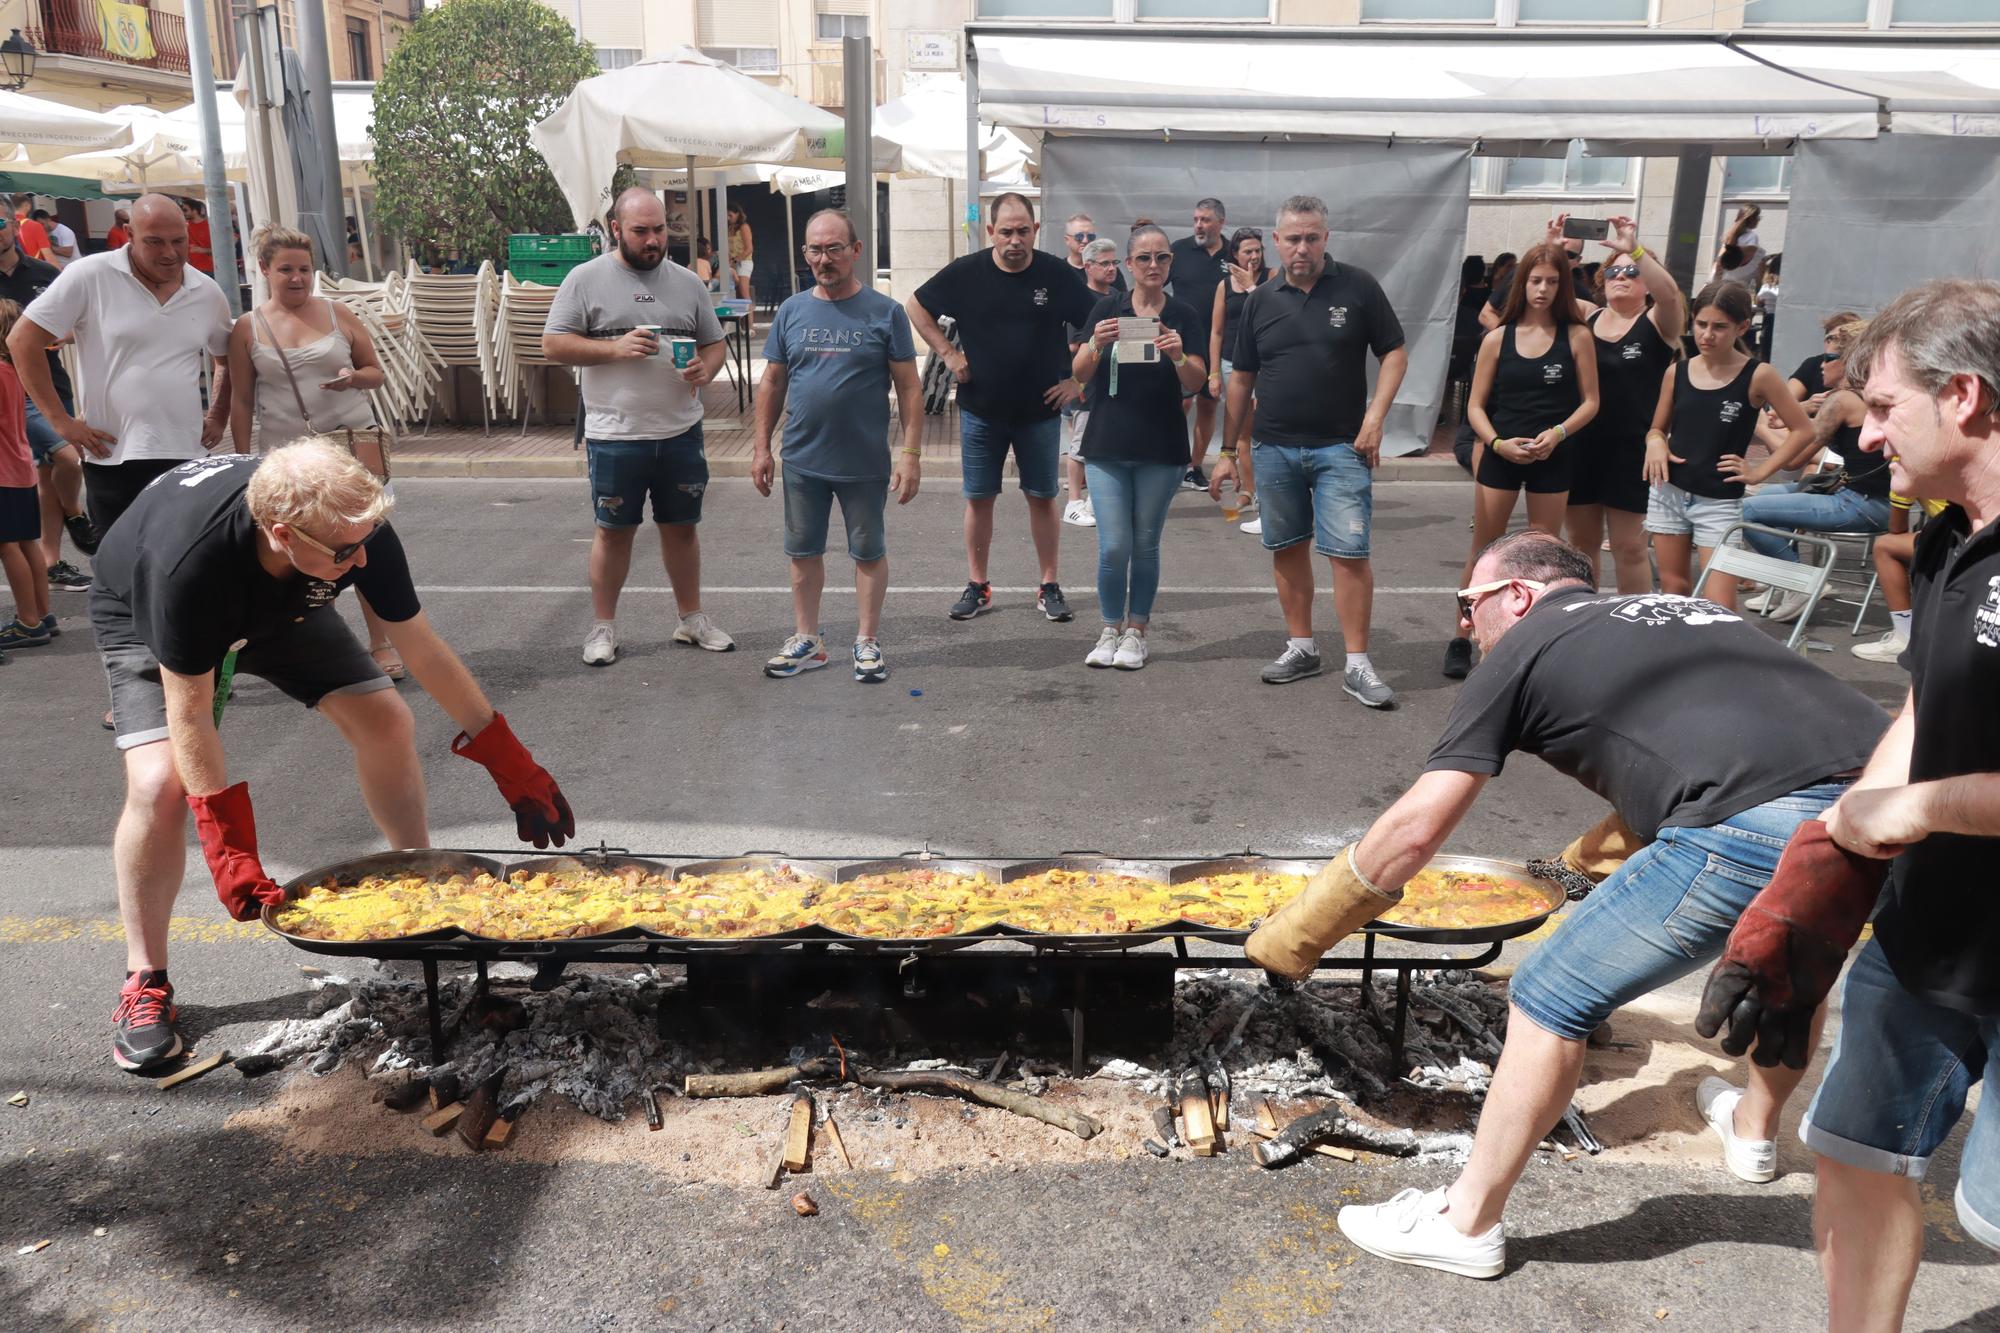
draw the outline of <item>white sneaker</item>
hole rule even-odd
[[[1062,517],[1064,522],[1079,527],[1096,527],[1093,504],[1088,496],[1084,498],[1070,501],[1065,507]]]
[[[672,636],[672,641],[676,643],[697,646],[708,651],[719,652],[733,651],[736,646],[732,638],[715,625],[707,613],[699,611],[681,618]]]
[[[1504,1228],[1498,1224],[1476,1237],[1465,1236],[1445,1219],[1445,1191],[1405,1189],[1380,1205],[1341,1207],[1337,1219],[1341,1231],[1355,1245],[1379,1257],[1476,1278],[1496,1278],[1505,1268]]]
[[[1805,593],[1793,592],[1785,594],[1776,604],[1769,616],[1774,623],[1790,623],[1797,620],[1806,609],[1810,599]]]
[[[1908,642],[1892,630],[1883,634],[1879,639],[1855,646],[1850,650],[1854,656],[1863,660],[1873,662],[1895,664],[1908,648]]]
[[[1086,665],[1095,668],[1108,668],[1114,665],[1116,655],[1121,643],[1121,634],[1117,627],[1108,625],[1103,627],[1096,644],[1086,657]]]
[[[1776,1177],[1776,1145],[1774,1141],[1742,1139],[1736,1135],[1733,1122],[1734,1113],[1744,1093],[1720,1077],[1711,1076],[1701,1080],[1696,1093],[1697,1107],[1708,1125],[1722,1140],[1727,1168],[1738,1178],[1751,1183],[1768,1183]]]
[[[598,666],[609,665],[617,659],[617,643],[614,626],[609,622],[600,622],[593,625],[583,645],[583,660],[587,665]]]
[[[1261,516],[1245,521],[1240,524],[1240,532],[1251,535],[1261,535],[1263,528]]]
[[[1743,604],[1743,609],[1750,612],[1762,613],[1770,609],[1774,601],[1779,595],[1779,591],[1774,588],[1767,588],[1747,599]]]
[[[1148,652],[1147,636],[1135,629],[1127,628],[1120,638],[1111,665],[1118,669],[1135,670],[1143,668],[1146,663]]]

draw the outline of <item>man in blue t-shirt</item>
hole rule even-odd
[[[764,668],[766,676],[781,678],[826,666],[828,659],[818,617],[825,576],[823,558],[833,500],[839,499],[850,555],[856,563],[858,622],[853,652],[853,678],[870,684],[886,680],[889,671],[877,637],[888,577],[883,517],[889,492],[907,504],[917,492],[921,476],[922,391],[909,319],[898,303],[866,286],[853,274],[860,243],[846,211],[826,208],[808,220],[803,251],[815,277],[815,288],[789,298],[779,309],[767,338],[751,476],[760,494],[770,496],[776,468],[771,441],[790,397],[790,411],[784,422],[785,551],[791,561],[795,632]],[[901,429],[901,446],[892,464],[888,439],[888,391],[893,381]]]

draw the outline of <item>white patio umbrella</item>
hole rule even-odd
[[[686,170],[753,164],[839,166],[842,161],[831,140],[843,129],[842,119],[684,46],[672,54],[583,80],[560,108],[530,130],[530,138],[553,172],[580,231],[609,207],[612,178],[618,165]],[[897,165],[894,145],[877,142],[876,161],[893,169]]]
[[[966,87],[961,77],[939,77],[874,110],[875,136],[900,148],[900,173],[963,181],[968,174],[965,165]],[[985,126],[981,146],[983,179],[1012,187],[1026,184],[1033,152],[1027,142],[1010,130],[995,126]]]
[[[132,134],[126,122],[115,117],[15,92],[0,91],[0,154],[24,150],[28,161],[42,163],[81,151],[117,148],[130,142]]]

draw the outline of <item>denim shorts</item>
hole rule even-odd
[[[1709,828],[1668,827],[1611,875],[1518,967],[1510,986],[1510,1001],[1539,1027],[1561,1038],[1584,1040],[1620,1006],[1707,965],[1718,957],[1740,914],[1769,881],[1784,847],[1800,823],[1819,817],[1851,784],[1847,778],[1813,784],[1753,807]]]
[[[1336,441],[1325,446],[1309,447],[1253,442],[1252,451],[1265,550],[1276,552],[1312,538],[1316,552],[1332,558],[1363,559],[1369,558],[1372,515],[1372,473],[1348,441]]]
[[[1966,1233],[1990,1247],[2000,1249],[2000,1105],[1990,1100],[2000,1093],[2000,1016],[1980,1016],[1943,1007],[1911,995],[1897,980],[1878,941],[1871,940],[1851,965],[1843,985],[1839,1026],[1832,1055],[1801,1130],[1801,1139],[1818,1154],[1856,1168],[1921,1180],[1931,1157],[1961,1118],[1971,1085],[1984,1079],[1986,1099],[1965,1142],[1956,1195],[1957,1214]]]
[[[1013,423],[989,421],[960,408],[963,494],[967,499],[987,499],[1001,494],[1003,469],[1010,444],[1014,453],[1022,493],[1047,500],[1059,493],[1060,418],[1054,416],[1032,421]]]
[[[1645,531],[1659,535],[1692,536],[1695,547],[1712,550],[1718,547],[1729,528],[1742,520],[1743,499],[1719,499],[1696,496],[1670,483],[1654,483],[1651,488],[1644,524]]]
[[[838,497],[851,558],[860,564],[884,559],[886,552],[884,515],[889,484],[886,480],[832,481],[785,469],[782,475],[785,511],[785,553],[792,559],[815,558],[825,553],[832,503]]]
[[[587,468],[597,526],[605,528],[634,527],[641,523],[648,495],[656,524],[695,524],[700,521],[703,497],[709,476],[700,424],[681,435],[659,440],[586,440]]]
[[[30,398],[25,401],[26,433],[35,466],[48,466],[54,453],[68,444],[47,421]]]

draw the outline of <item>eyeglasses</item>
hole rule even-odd
[[[1479,602],[1489,595],[1502,589],[1516,585],[1534,591],[1541,591],[1548,585],[1539,581],[1516,578],[1507,578],[1473,586],[1458,591],[1456,595],[1457,604],[1461,619],[1469,623]]]
[[[1172,258],[1171,253],[1146,253],[1129,256],[1129,262],[1135,264],[1145,264],[1150,265],[1170,263]]]
[[[806,245],[801,247],[802,253],[809,260],[835,256],[843,252],[856,243],[835,243],[826,245]]]
[[[1642,271],[1639,265],[1620,265],[1608,266],[1602,270],[1603,276],[1608,279],[1627,278],[1638,278]]]
[[[384,524],[379,519],[368,534],[359,540],[337,547],[331,547],[312,537],[296,526],[290,528],[292,536],[329,558],[334,565],[347,564],[358,552],[364,548],[383,530]]]
[[[1097,238],[1098,233],[1091,231],[1083,231],[1069,234],[1070,239],[1082,244],[1087,244]]]
[[[1085,261],[1085,267],[1110,267],[1115,268],[1118,261],[1113,258],[1100,258],[1097,259]]]

